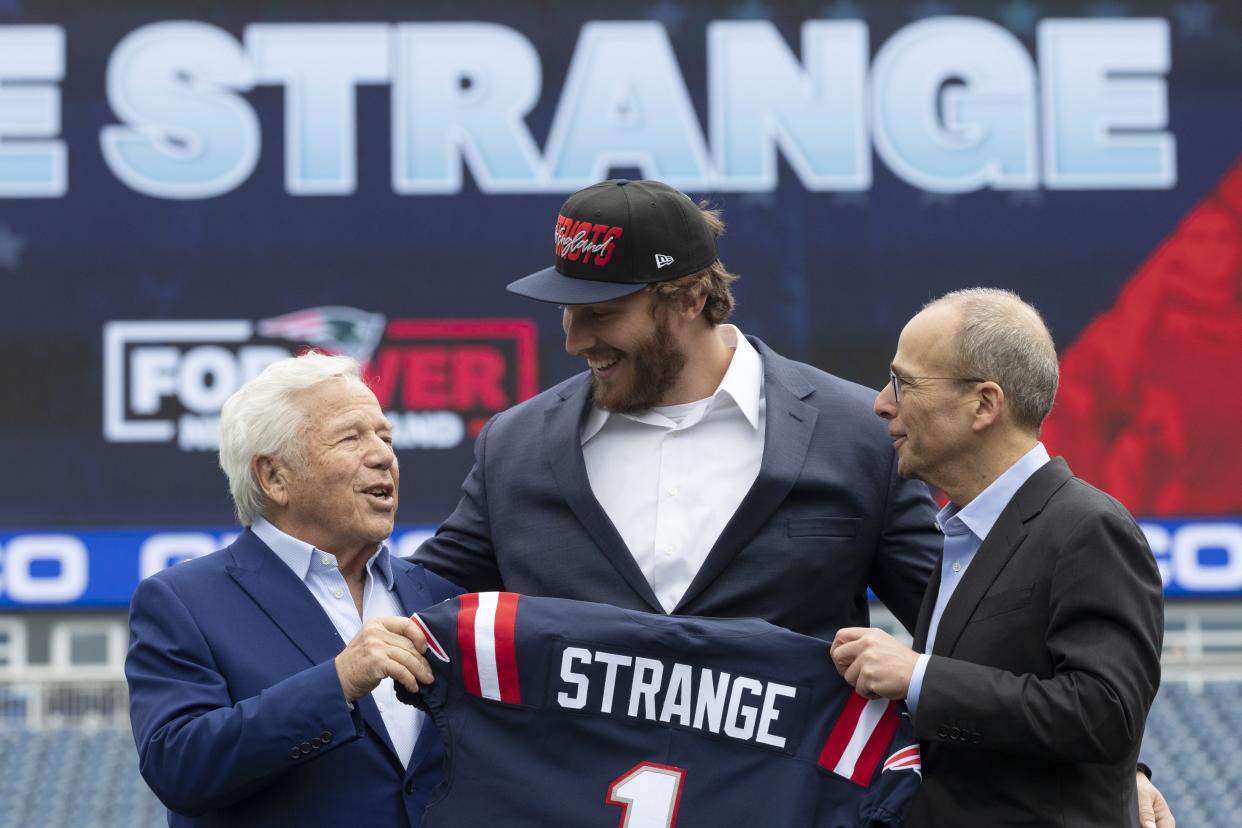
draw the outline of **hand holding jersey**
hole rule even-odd
[[[428,684],[435,680],[423,654],[427,646],[421,630],[406,617],[384,617],[368,620],[335,659],[338,677],[346,700],[351,703],[372,692],[384,678],[390,677],[411,692],[418,692],[419,684]]]
[[[832,653],[843,674],[862,691],[907,700],[923,750],[926,773],[910,812],[908,826],[1026,823],[1134,827],[1154,788],[1135,785],[1134,774],[1146,716],[1159,683],[1163,615],[1161,577],[1140,528],[1117,501],[1073,476],[1062,458],[1051,459],[1038,438],[1040,424],[1052,407],[1059,369],[1053,340],[1037,311],[1010,292],[979,288],[955,292],[929,304],[903,329],[886,386],[875,396],[874,411],[888,423],[902,477],[925,480],[950,498],[936,519],[945,536],[940,563],[924,599],[915,633],[916,655],[879,630],[842,630]]]
[[[861,695],[869,699],[885,698],[905,701],[911,677],[919,655],[880,629],[844,628],[837,632],[831,646],[831,658],[843,678]]]
[[[795,634],[758,620],[660,616],[591,603],[483,592],[445,601],[412,617],[425,631],[430,662],[438,680],[416,696],[400,693],[398,697],[427,709],[445,739],[448,755],[446,784],[424,814],[424,826],[486,825],[615,828],[619,818],[630,828],[706,825],[762,825],[832,828],[898,826],[918,781],[919,755],[899,703],[866,700],[851,692],[826,662],[824,641]]]
[[[244,530],[229,547],[144,578],[132,598],[130,647],[126,663],[131,720],[142,776],[168,809],[170,826],[357,825],[362,802],[367,825],[418,828],[427,800],[442,778],[443,748],[437,733],[418,712],[397,702],[391,677],[413,688],[433,678],[419,653],[425,644],[407,614],[461,591],[450,583],[392,555],[382,541],[391,536],[399,492],[399,472],[389,422],[352,358],[311,353],[276,361],[246,383],[223,405],[220,422],[220,457]]]

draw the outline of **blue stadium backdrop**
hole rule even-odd
[[[553,219],[567,193],[607,176],[661,178],[722,208],[729,227],[720,252],[739,281],[737,324],[787,354],[874,387],[882,384],[900,326],[929,296],[978,283],[1013,288],[1044,310],[1063,355],[1064,390],[1045,437],[1082,475],[1119,495],[1143,521],[1174,597],[1242,595],[1242,359],[1242,6],[1226,2],[737,2],[421,3],[403,2],[0,2],[0,539],[0,609],[126,606],[137,579],[174,561],[215,549],[237,531],[214,453],[219,406],[233,389],[272,359],[311,345],[359,357],[395,427],[404,474],[397,549],[407,554],[455,504],[476,433],[489,416],[580,369],[561,348],[558,311],[506,294],[505,283],[551,263]]]

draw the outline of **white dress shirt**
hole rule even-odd
[[[665,611],[670,613],[678,604],[708,554],[759,474],[766,430],[762,362],[756,350],[733,325],[721,325],[716,331],[734,354],[716,393],[705,399],[681,405],[659,407],[630,414],[617,414],[593,406],[580,431],[585,464],[592,492],[620,534]]]
[[[283,532],[260,517],[250,528],[303,582],[320,605],[344,641],[351,641],[367,619],[406,615],[393,588],[394,578],[389,550],[382,543],[367,563],[363,594],[363,614],[360,618],[345,578],[339,570],[335,556],[320,550]],[[394,748],[403,765],[407,766],[425,717],[421,711],[397,700],[393,678],[384,678],[371,694],[379,710]]]

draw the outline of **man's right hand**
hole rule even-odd
[[[412,692],[417,693],[420,684],[430,684],[434,679],[430,667],[422,654],[426,649],[426,641],[420,630],[410,619],[401,617],[383,617],[367,621],[335,660],[336,671],[346,700],[351,703],[371,692],[385,677],[390,677]]]

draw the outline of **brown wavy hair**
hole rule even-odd
[[[718,259],[705,269],[693,274],[649,285],[647,289],[655,299],[652,308],[653,314],[660,304],[676,306],[692,303],[700,293],[706,296],[702,314],[710,325],[717,326],[728,321],[735,307],[735,300],[730,286],[739,277],[727,271],[723,263]],[[711,209],[704,200],[698,204],[701,216],[717,239],[724,233],[725,225],[719,209]]]

